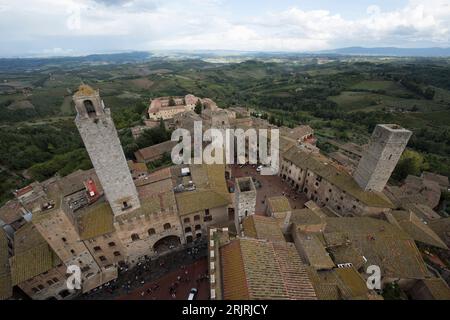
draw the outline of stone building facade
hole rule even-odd
[[[280,176],[287,181],[291,185],[293,189],[306,194],[307,198],[316,202],[321,206],[326,206],[331,209],[336,213],[342,215],[350,214],[357,215],[378,215],[391,209],[393,205],[385,195],[379,192],[367,192],[361,189],[351,176],[345,171],[333,165],[329,159],[318,154],[303,152],[298,146],[293,146],[288,151],[283,154],[281,164]]]

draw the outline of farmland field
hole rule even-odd
[[[78,168],[88,168],[90,164],[73,121],[75,113],[71,98],[73,93],[82,82],[99,89],[106,105],[111,108],[125,150],[133,150],[135,143],[132,139],[129,128],[142,123],[148,103],[153,97],[192,94],[213,99],[222,107],[244,106],[265,117],[273,123],[292,127],[301,124],[310,124],[319,136],[346,142],[366,143],[375,124],[396,122],[415,132],[408,146],[421,154],[426,158],[431,169],[450,176],[450,78],[442,75],[450,74],[450,61],[443,59],[393,59],[386,61],[368,57],[357,61],[344,57],[330,57],[326,64],[312,57],[288,57],[245,59],[238,63],[226,63],[226,57],[219,63],[211,63],[198,58],[176,60],[161,58],[148,58],[113,55],[104,63],[86,61],[81,58],[69,58],[56,61],[40,60],[15,61],[14,65],[3,63],[0,67],[0,76],[3,81],[0,87],[0,172],[4,178],[0,185],[0,203],[11,196],[11,190],[27,182],[26,172],[37,180],[56,174],[67,174]]]

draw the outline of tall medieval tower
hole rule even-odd
[[[116,216],[129,211],[140,207],[140,204],[137,191],[129,170],[125,156],[113,121],[111,116],[110,109],[106,108],[100,97],[99,92],[86,85],[81,85],[79,90],[73,97],[77,113],[75,122],[105,193],[106,198]]]
[[[235,183],[235,224],[238,236],[241,231],[242,220],[246,217],[255,214],[256,206],[256,190],[255,186],[251,177],[244,177],[240,178],[236,178]]]
[[[374,191],[381,192],[384,188],[399,160],[412,134],[412,132],[394,124],[382,124],[377,125],[372,135],[370,143],[367,150],[365,150],[356,170],[354,173],[354,180],[366,191]]]

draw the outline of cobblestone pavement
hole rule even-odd
[[[89,300],[108,300],[120,298],[136,298],[135,293],[142,292],[141,288],[148,289],[158,283],[159,279],[164,279],[162,284],[166,285],[165,278],[172,280],[172,276],[176,273],[175,280],[182,267],[189,268],[190,275],[188,277],[193,281],[185,282],[186,285],[196,284],[197,279],[201,274],[205,278],[207,270],[206,262],[207,250],[206,239],[195,242],[176,251],[171,252],[154,259],[146,258],[130,269],[127,266],[119,267],[119,275],[117,279],[79,297],[78,299]],[[161,299],[165,299],[165,292],[169,290],[169,287],[165,288],[161,284],[159,290],[162,292]],[[146,299],[153,298],[160,299],[159,293],[153,296],[141,297]],[[198,263],[202,261],[205,265],[202,269]],[[205,293],[202,291],[199,296],[205,297]],[[205,279],[203,282],[208,283]]]
[[[265,215],[266,207],[266,199],[269,197],[285,195],[288,198],[293,209],[300,209],[304,207],[304,203],[308,201],[305,194],[297,192],[291,189],[290,185],[284,181],[278,176],[264,176],[259,174],[256,170],[256,166],[247,165],[241,168],[239,165],[232,165],[232,179],[240,177],[251,176],[261,183],[262,187],[257,189],[257,194],[256,213],[258,214]]]
[[[148,283],[136,290],[128,294],[117,298],[120,300],[187,300],[191,289],[195,287],[198,291],[196,296],[196,300],[209,300],[209,279],[207,276],[208,265],[207,267],[207,258],[205,257],[189,265],[180,267],[178,270],[171,272],[153,282]]]

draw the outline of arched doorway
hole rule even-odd
[[[163,253],[167,251],[169,251],[180,245],[181,245],[181,241],[179,237],[177,236],[168,236],[163,238],[162,238],[156,242],[153,246],[154,251],[158,253],[158,254]]]

